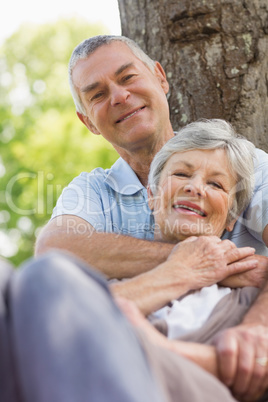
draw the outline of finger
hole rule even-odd
[[[254,372],[255,364],[255,351],[254,347],[248,347],[247,342],[240,338],[239,345],[239,349],[237,365],[235,379],[233,383],[232,390],[236,395],[244,395],[248,391],[250,382],[251,382],[252,376]]]
[[[268,371],[267,360],[265,363],[266,356],[268,356],[268,352],[265,341],[260,338],[256,344],[256,350],[253,361],[252,366],[252,371],[250,381],[248,382],[248,386],[241,387],[241,395],[251,400],[255,400],[256,396],[261,395],[264,393],[268,386]]]
[[[234,382],[237,369],[237,362],[239,350],[238,344],[236,338],[232,336],[231,331],[225,331],[224,333],[219,335],[216,340],[215,345],[217,353],[218,366],[219,370],[220,378],[224,384],[226,384],[229,388]]]
[[[225,255],[227,259],[227,263],[230,263],[241,260],[249,256],[251,256],[255,253],[255,249],[251,247],[235,248],[232,247],[226,251]]]
[[[248,386],[244,393],[240,394],[242,398],[250,401],[255,400],[256,400],[258,396],[262,396],[267,388],[267,368],[260,365],[255,362],[255,364],[251,378],[250,383],[249,381]]]
[[[246,261],[241,261],[230,264],[227,266],[229,271],[229,275],[231,275],[245,272],[246,271],[253,270],[251,269],[257,268],[258,264],[258,261],[254,259]]]

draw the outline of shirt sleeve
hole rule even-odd
[[[253,196],[251,201],[244,215],[247,227],[249,232],[259,241],[263,242],[262,237],[263,231],[267,224],[268,226],[268,154],[260,149],[256,149],[256,154],[257,158],[255,168],[255,188]]]
[[[94,171],[90,173],[82,173],[71,182],[62,192],[53,211],[51,219],[52,219],[60,215],[74,215],[83,219],[90,223],[96,230],[105,231],[105,217],[103,205],[103,190],[101,187],[101,182],[103,186],[104,177],[102,172]]]

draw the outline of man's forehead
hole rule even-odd
[[[94,83],[98,81],[100,77],[113,75],[116,76],[128,68],[138,66],[142,66],[146,68],[145,64],[141,60],[137,58],[125,43],[117,41],[103,45],[96,50],[86,58],[78,60],[78,61],[73,70],[72,78],[76,87],[80,88],[85,85],[84,81],[86,78],[87,83]]]
[[[102,45],[93,52],[90,55],[83,59],[79,59],[75,67],[80,64],[84,64],[88,63],[93,64],[100,62],[105,64],[103,65],[108,65],[112,62],[116,62],[117,61],[119,65],[121,64],[125,64],[125,58],[133,60],[131,61],[139,60],[134,54],[130,48],[124,43],[119,41],[115,41],[110,43]]]

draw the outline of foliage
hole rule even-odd
[[[0,51],[0,220],[0,253],[17,265],[33,254],[35,238],[37,233],[50,217],[54,205],[63,188],[77,175],[83,171],[91,171],[95,166],[109,167],[117,159],[117,154],[102,137],[91,134],[79,121],[75,113],[75,108],[69,90],[67,68],[72,49],[85,38],[103,33],[105,29],[100,26],[94,26],[80,20],[70,19],[40,26],[23,26],[5,42]]]

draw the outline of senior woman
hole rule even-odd
[[[190,124],[183,129],[163,147],[155,157],[151,165],[148,188],[149,196],[149,206],[153,211],[155,219],[155,240],[177,243],[192,236],[211,235],[221,237],[225,231],[231,231],[240,214],[245,210],[251,198],[254,187],[254,145],[246,139],[236,135],[230,124],[222,120],[213,120],[209,121],[201,121]],[[200,286],[201,290],[196,290],[195,283],[195,278],[187,278],[187,287],[180,296],[185,296],[181,299],[175,301],[153,314],[154,318],[162,319],[166,323],[165,332],[171,339],[179,338],[201,327],[205,323],[215,307],[223,297],[231,294],[231,288],[220,286],[216,283],[205,287]],[[251,291],[255,296],[256,291]]]
[[[227,122],[220,120],[195,122],[185,127],[173,138],[167,142],[155,157],[151,165],[148,188],[149,198],[149,205],[155,217],[155,239],[159,241],[178,243],[183,240],[191,241],[193,236],[213,235],[221,238],[226,231],[231,231],[240,215],[246,208],[251,198],[254,186],[254,160],[255,154],[254,145],[242,137],[238,136]],[[165,306],[149,315],[149,320],[171,340],[180,340],[175,342],[167,339],[158,332],[130,305],[119,302],[133,324],[142,327],[152,342],[159,344],[177,353],[188,357],[215,375],[219,375],[214,347],[197,344],[201,343],[211,343],[216,334],[221,330],[238,324],[258,294],[258,288],[246,287],[233,290],[229,287],[223,287],[216,283],[200,285],[199,271],[181,272],[181,291],[179,299],[173,300]],[[164,264],[168,269],[177,261],[172,254]],[[235,285],[245,286],[251,284],[243,279],[240,283],[234,280]],[[259,286],[265,281],[265,273],[260,278]],[[232,285],[232,277],[224,282]],[[260,361],[260,370],[265,370],[262,366]],[[186,343],[182,340],[196,343]]]
[[[215,242],[221,242],[220,237],[227,230],[231,230],[240,212],[245,208],[251,197],[253,185],[253,169],[254,147],[249,141],[237,137],[229,124],[221,120],[212,120],[193,123],[187,126],[163,146],[152,162],[149,177],[149,204],[154,213],[155,221],[155,238],[160,241],[177,243],[168,259],[156,268],[162,273],[160,281],[165,281],[165,276],[174,275],[174,285],[169,289],[168,294],[162,292],[160,297],[154,298],[157,288],[148,289],[149,295],[141,298],[134,295],[133,299],[146,316],[169,303],[173,299],[177,299],[190,291],[197,290],[217,283],[229,276],[226,272],[220,273],[223,259],[219,260],[218,269],[211,269],[209,243],[206,239],[207,235]],[[181,263],[181,257],[178,265],[176,252],[180,247],[180,241],[193,236],[204,236],[204,246],[206,253],[202,268],[195,269],[195,262],[186,268]],[[194,254],[195,241],[189,243],[188,251],[183,253],[188,258],[187,252]],[[223,246],[230,247],[229,240],[223,240]],[[140,281],[138,276],[128,281],[131,283]],[[141,275],[150,276],[150,272]],[[224,293],[228,290],[224,289],[220,293]],[[128,296],[132,300],[131,291]]]
[[[242,137],[236,135],[231,125],[224,121],[216,120],[199,121],[188,125],[169,141],[163,147],[155,157],[151,165],[148,182],[149,194],[149,204],[154,213],[156,225],[155,239],[176,243],[192,235],[213,235],[221,237],[225,230],[231,231],[241,212],[246,209],[252,196],[254,187],[254,166],[255,148],[253,144]],[[194,206],[190,205],[193,200]]]

